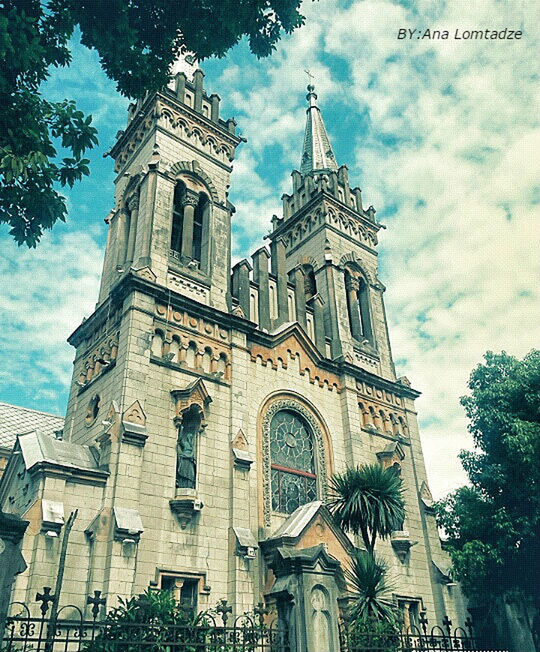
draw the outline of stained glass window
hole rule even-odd
[[[282,410],[275,414],[271,421],[270,432],[272,510],[290,514],[300,506],[317,498],[313,440],[311,433],[303,419],[292,411]]]

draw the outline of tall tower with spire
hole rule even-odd
[[[303,149],[299,171],[292,171],[293,193],[283,195],[283,217],[274,221],[270,239],[272,243],[282,242],[288,274],[295,276],[297,287],[307,280],[310,291],[317,291],[324,304],[325,334],[330,346],[330,356],[333,360],[344,356],[349,362],[390,379],[395,379],[387,328],[383,297],[384,287],[378,278],[377,251],[377,234],[381,226],[376,220],[374,207],[364,208],[361,191],[358,187],[350,189],[347,165],[338,166],[318,104],[314,86],[309,84],[307,97],[308,105]],[[296,293],[298,321],[303,322],[303,302],[298,288]]]
[[[180,66],[172,85],[130,106],[127,126],[111,150],[117,176],[113,209],[105,220],[109,229],[97,308],[68,339],[76,351],[63,441],[37,433],[22,434],[0,484],[0,510],[15,512],[31,521],[22,545],[30,569],[16,580],[14,599],[30,602],[43,585],[54,586],[60,549],[57,543],[66,515],[78,508],[66,559],[64,597],[84,611],[87,596],[99,590],[109,604],[151,588],[167,589],[196,609],[208,609],[225,597],[237,616],[263,602],[286,624],[299,652],[317,650],[322,636],[328,649],[338,649],[338,600],[348,594],[343,575],[359,542],[338,529],[327,510],[331,475],[359,464],[374,463],[393,468],[403,479],[407,509],[405,522],[396,524],[390,541],[378,545],[396,577],[395,603],[409,624],[417,624],[423,611],[434,625],[448,615],[456,625],[463,621],[462,605],[446,570],[448,561],[441,548],[421,448],[414,401],[419,395],[405,378],[395,378],[376,256],[379,225],[373,207],[364,208],[360,188],[350,188],[347,167],[337,164],[312,84],[308,88],[307,120],[300,169],[292,172],[292,193],[283,195],[283,216],[274,216],[268,244],[230,268],[231,222],[235,211],[227,197],[235,150],[242,140],[236,133],[234,120],[219,117],[219,97],[203,90],[203,71],[191,62]]]

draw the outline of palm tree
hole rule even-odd
[[[375,463],[347,469],[344,473],[333,475],[330,484],[332,497],[329,508],[337,522],[343,530],[361,536],[366,550],[357,550],[351,561],[351,569],[345,572],[356,598],[350,608],[349,617],[354,631],[359,632],[366,627],[371,628],[377,626],[389,627],[391,632],[395,631],[396,623],[396,615],[387,578],[387,565],[383,560],[375,555],[375,545],[377,538],[384,539],[389,537],[393,531],[401,527],[405,514],[405,508],[401,480],[392,468],[383,469],[379,464]]]
[[[378,463],[372,463],[350,468],[341,474],[335,474],[330,481],[332,499],[328,506],[334,517],[343,530],[355,534],[360,534],[367,551],[373,553],[377,537],[386,540],[405,518],[405,507],[401,480],[392,468],[383,469]]]
[[[387,580],[388,567],[384,559],[364,550],[357,550],[351,561],[351,569],[346,569],[345,573],[356,599],[350,607],[349,616],[353,620],[361,619],[365,620],[395,622],[395,608],[391,592],[393,587]]]

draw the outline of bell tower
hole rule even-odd
[[[338,166],[323,120],[314,86],[309,84],[307,97],[308,102],[306,125],[300,169],[292,172],[293,193],[283,195],[283,218],[275,218],[269,238],[274,249],[280,246],[284,249],[286,269],[296,289],[296,304],[297,320],[302,324],[302,312],[305,308],[304,296],[318,296],[323,304],[325,337],[331,341],[329,355],[333,360],[343,357],[347,361],[390,379],[395,379],[387,328],[383,297],[384,287],[377,277],[377,233],[382,227],[376,220],[374,207],[364,208],[360,188],[350,188],[347,165]]]
[[[209,306],[223,310],[230,308],[229,276],[231,216],[235,208],[226,200],[235,149],[242,139],[235,134],[235,120],[222,120],[219,115],[220,97],[215,94],[207,94],[203,86],[204,73],[188,56],[186,61],[182,61],[170,87],[146,96],[129,107],[129,120],[125,131],[119,132],[117,141],[109,153],[115,160],[115,205],[107,220],[109,231],[99,299],[99,303],[104,301],[113,287],[129,272],[143,273],[160,285],[189,296]]]

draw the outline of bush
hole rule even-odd
[[[399,652],[400,646],[399,630],[396,623],[382,620],[371,617],[359,617],[350,621],[347,626],[348,642],[348,646],[349,652],[363,652],[363,650],[377,650],[377,652]]]
[[[163,651],[168,650],[179,644],[186,644],[181,648],[186,652],[202,648],[197,645],[204,642],[205,630],[199,627],[205,623],[205,613],[194,614],[192,610],[180,607],[170,591],[147,591],[143,594],[126,600],[120,598],[120,605],[110,610],[107,616],[104,629],[90,642],[84,648],[86,652],[141,652],[141,650]]]

